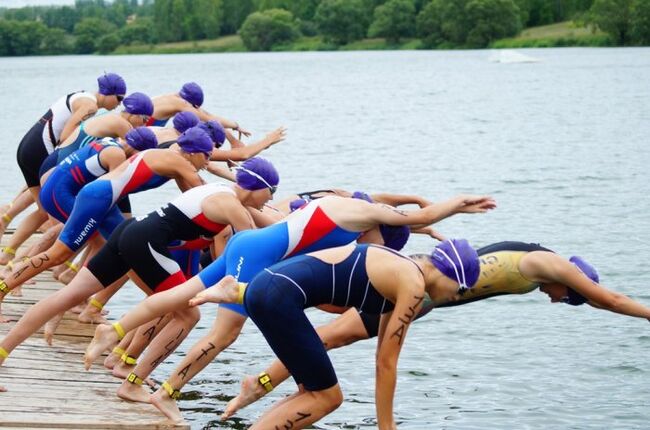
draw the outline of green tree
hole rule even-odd
[[[49,28],[44,35],[42,42],[41,53],[47,55],[56,55],[69,54],[74,52],[74,48],[69,39],[71,38],[62,28]]]
[[[102,36],[113,32],[116,30],[116,26],[109,22],[99,18],[85,18],[75,25],[74,33],[76,37],[75,46],[77,53],[84,54],[94,53],[97,49],[97,43]]]
[[[634,43],[640,45],[650,45],[650,1],[646,0],[634,0],[631,6],[630,37]]]
[[[256,0],[257,4],[257,10],[262,11],[272,9],[283,9],[292,13],[297,18],[304,20],[311,20],[319,3],[319,0]]]
[[[413,36],[415,27],[415,7],[412,0],[389,0],[389,1],[377,7],[374,12],[373,17],[373,21],[369,28],[368,33],[369,37],[385,37],[389,42],[398,43],[400,38]]]
[[[468,0],[433,0],[424,7],[417,17],[416,26],[418,38],[419,36],[426,47],[437,47],[443,45],[459,46],[464,45],[469,31],[469,26],[465,11],[465,5]]]
[[[282,9],[271,9],[260,12],[255,12],[247,17],[242,26],[239,32],[243,42],[248,49],[254,51],[268,51],[276,44],[289,42],[295,40],[298,36],[295,19],[290,12]]]
[[[32,21],[24,21],[6,20],[4,19],[0,21],[0,55],[5,56],[23,56],[40,54],[42,40],[48,28],[43,23]]]
[[[170,36],[169,41],[179,41],[186,40],[186,34],[185,18],[187,15],[187,9],[184,0],[171,0],[171,6],[168,24],[168,28]]]
[[[252,0],[222,0],[223,17],[223,21],[221,29],[222,34],[235,34],[242,24],[248,15],[252,13],[255,9]]]
[[[119,36],[115,33],[110,33],[104,35],[100,37],[96,44],[96,50],[101,54],[108,54],[114,51],[120,44],[120,40]]]
[[[591,21],[603,31],[607,33],[620,45],[628,44],[630,39],[630,12],[632,0],[595,0],[593,5],[590,10],[591,14]]]
[[[316,10],[314,19],[326,40],[339,44],[346,44],[352,41],[363,38],[367,30],[367,21],[363,5],[361,0],[323,0]]]
[[[156,43],[156,36],[154,30],[154,24],[151,18],[145,17],[147,18],[138,18],[119,30],[118,34],[121,44],[127,45],[136,44],[149,44]]]
[[[485,47],[493,40],[505,37],[517,35],[521,28],[520,17],[518,8],[512,0],[470,0],[466,5],[465,9],[467,18],[470,24],[470,30],[467,35],[466,43],[470,46],[480,48]]]

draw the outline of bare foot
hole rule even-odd
[[[0,265],[7,265],[14,257],[14,255],[12,254],[7,253],[3,250],[1,251],[0,252]]]
[[[228,403],[225,410],[221,416],[221,420],[225,420],[231,417],[240,409],[256,401],[268,393],[266,391],[258,382],[257,377],[248,375],[242,380],[240,393]]]
[[[125,379],[134,369],[136,365],[129,365],[124,362],[120,360],[113,368],[112,371],[112,375],[116,377],[121,379]]]
[[[77,319],[82,323],[101,324],[105,324],[108,322],[104,316],[105,314],[104,312],[89,304],[88,304],[79,315]]]
[[[150,395],[150,403],[154,405],[158,409],[174,423],[178,423],[183,421],[182,415],[175,401],[169,397],[166,391],[161,388],[154,393]]]
[[[58,280],[59,276],[68,268],[65,265],[61,264],[52,268],[51,271],[52,277],[56,280]]]
[[[199,293],[193,298],[189,300],[189,306],[197,306],[207,302],[220,303],[236,303],[239,296],[239,286],[237,281],[232,275],[227,275],[216,284]]]
[[[60,274],[57,278],[57,280],[65,285],[68,285],[76,275],[78,273],[68,268]]]
[[[0,311],[0,323],[7,323],[12,321],[13,320],[9,317],[6,317],[2,315],[1,308]],[[0,304],[1,306],[1,301]]]
[[[22,286],[19,286],[11,290],[9,294],[12,296],[19,297],[23,297]]]
[[[0,386],[0,392],[5,392],[8,390],[4,387]]]
[[[108,370],[112,370],[121,360],[120,359],[120,355],[117,354],[113,352],[111,352],[104,361],[104,367],[108,369]]]
[[[51,346],[52,345],[53,337],[59,324],[63,317],[65,313],[60,313],[46,323],[44,327],[44,332],[43,336],[47,344]]]
[[[5,360],[5,359],[4,357],[0,357],[0,367],[1,367]]]
[[[116,331],[111,325],[101,324],[96,329],[95,334],[85,353],[84,360],[84,365],[86,370],[90,369],[94,361],[105,351],[115,346],[119,340]]]
[[[150,394],[147,389],[140,385],[124,381],[119,388],[117,392],[117,396],[125,400],[136,402],[145,403],[150,403]]]

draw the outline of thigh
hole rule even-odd
[[[298,384],[302,384],[308,391],[320,391],[336,385],[337,379],[335,372],[324,346],[316,331],[306,316],[302,307],[303,297],[299,290],[285,279],[265,273],[256,277],[248,286],[245,297],[245,303],[250,317],[256,324],[275,353],[292,375]]]
[[[82,189],[75,200],[73,209],[58,239],[75,252],[80,248],[95,234],[112,205],[112,190],[109,181],[98,181],[100,180],[89,183]]]

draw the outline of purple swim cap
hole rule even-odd
[[[173,126],[179,133],[183,133],[188,129],[193,127],[197,125],[200,121],[197,115],[192,112],[187,111],[183,111],[175,115],[173,119]]]
[[[134,92],[127,96],[123,101],[124,108],[127,113],[135,115],[141,115],[152,116],[154,108],[151,99],[147,95],[138,92]]]
[[[183,85],[179,93],[180,97],[187,101],[196,108],[199,108],[203,104],[204,98],[203,92],[201,88],[197,83],[193,82],[188,82]]]
[[[598,273],[594,267],[579,256],[573,256],[568,260],[572,263],[585,275],[595,283],[599,283],[599,277]],[[575,306],[581,305],[589,301],[585,297],[571,288],[567,288],[568,290],[568,298],[565,303]]]
[[[279,175],[272,163],[260,157],[255,157],[247,160],[236,168],[236,182],[241,188],[252,191],[267,188],[274,194],[279,182]]]
[[[410,230],[408,226],[394,226],[383,224],[379,225],[379,230],[383,239],[385,246],[394,250],[399,251],[404,247],[408,240],[410,235]]]
[[[99,89],[99,93],[103,95],[125,95],[127,90],[125,81],[122,77],[114,73],[106,73],[97,79]]]
[[[226,134],[225,130],[221,124],[217,121],[211,121],[202,122],[199,126],[207,132],[211,138],[216,148],[220,148],[224,143],[226,138]]]
[[[128,145],[134,149],[138,151],[143,151],[149,149],[155,148],[158,144],[157,139],[155,135],[149,128],[145,127],[136,127],[138,128],[131,129],[126,135],[125,139]]]
[[[437,269],[447,277],[455,281],[459,284],[459,294],[474,286],[478,279],[480,274],[480,265],[477,253],[465,239],[450,239],[442,242],[435,248],[430,257],[430,260]]]
[[[299,209],[308,203],[305,199],[299,199],[292,200],[289,205],[290,212],[293,212]]]
[[[212,141],[206,132],[198,126],[195,126],[185,131],[177,140],[177,142],[183,152],[190,153],[201,153],[209,155],[212,153],[213,147]]]
[[[351,198],[360,199],[360,200],[364,200],[370,203],[374,203],[374,202],[370,196],[366,193],[361,191],[356,191],[352,194]]]

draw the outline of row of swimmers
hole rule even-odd
[[[429,226],[457,213],[482,213],[497,207],[489,196],[462,195],[436,204],[419,197],[327,190],[297,194],[273,206],[268,204],[279,183],[279,173],[269,161],[255,156],[236,166],[233,185],[203,183],[196,171],[205,166],[215,150],[209,131],[194,125],[182,132],[168,149],[157,148],[156,134],[140,127],[128,131],[124,142],[93,140],[65,157],[51,174],[59,185],[51,188],[54,210],[63,226],[53,246],[16,265],[0,285],[0,296],[9,292],[36,274],[70,257],[98,232],[107,239],[66,287],[31,307],[0,343],[0,365],[28,337],[46,323],[46,336],[52,336],[62,313],[89,298],[97,312],[130,277],[149,297],[115,323],[99,325],[84,358],[87,369],[106,351],[111,351],[103,364],[125,378],[117,394],[127,400],[152,403],[174,421],[182,418],[176,402],[183,387],[237,338],[249,315],[280,359],[258,375],[244,378],[240,394],[227,405],[223,419],[263,396],[291,374],[300,390],[264,414],[252,428],[304,428],[334,410],[342,401],[341,390],[326,350],[378,336],[376,402],[379,428],[394,428],[393,407],[397,360],[411,323],[437,307],[454,306],[498,295],[527,293],[538,289],[550,295],[551,301],[579,305],[587,302],[594,307],[646,319],[650,317],[650,309],[621,294],[614,293],[600,285],[597,271],[581,257],[563,258],[540,245],[515,242],[500,242],[476,251],[463,239],[444,239]],[[153,370],[178,347],[201,317],[197,306],[206,302],[221,303],[212,330],[195,344],[160,388],[151,395],[143,385]],[[116,205],[128,194],[153,188],[173,177],[183,193],[148,215],[124,220]],[[428,234],[441,241],[430,254],[407,257],[399,253],[413,231]],[[311,307],[342,314],[330,324],[315,330],[303,312]],[[122,161],[99,176],[93,167],[110,165],[100,155],[119,146],[125,152]],[[400,210],[397,205],[417,203],[419,210]],[[61,207],[59,189],[69,198],[66,208]],[[212,253],[200,258],[201,250],[211,245]]]

